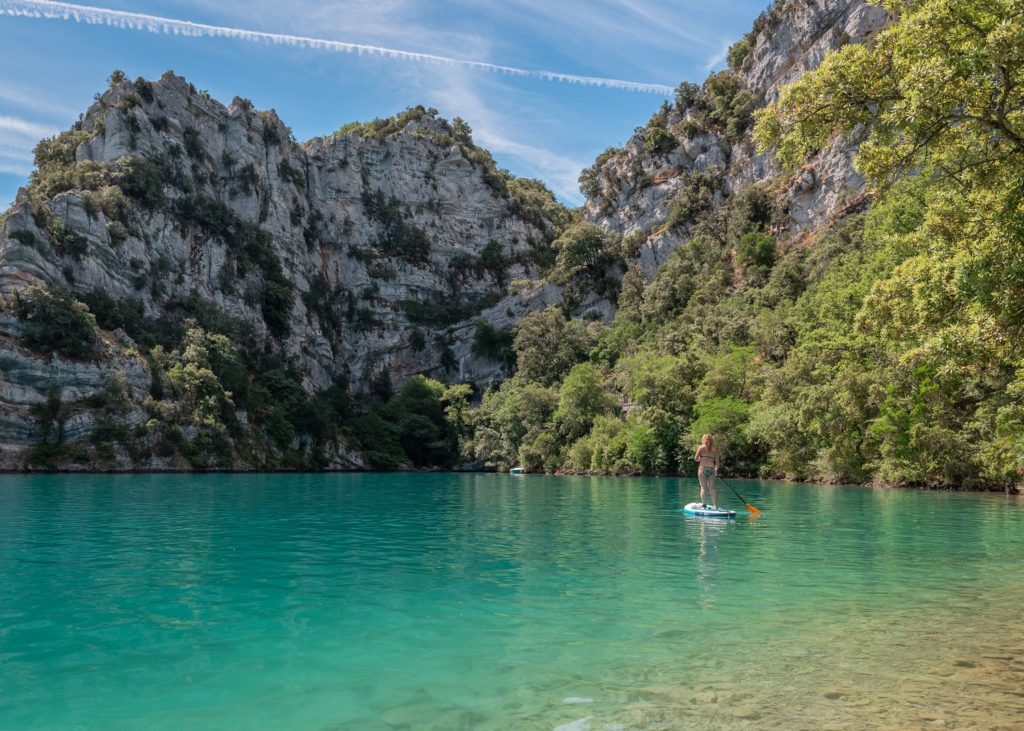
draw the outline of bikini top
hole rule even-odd
[[[700,453],[697,459],[702,460],[706,459],[718,461],[719,456],[717,452],[712,452],[704,447],[704,452]]]

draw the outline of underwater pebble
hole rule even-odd
[[[743,706],[735,707],[732,712],[734,717],[747,720],[755,720],[761,717],[761,712],[757,706],[750,705],[748,706]]]
[[[586,717],[569,723],[558,726],[553,731],[587,731],[589,728],[589,722],[591,717]]]

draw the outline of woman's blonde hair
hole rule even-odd
[[[710,448],[714,447],[714,437],[710,434],[703,434],[701,441],[701,445]]]

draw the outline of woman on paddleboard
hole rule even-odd
[[[700,499],[703,507],[707,508],[706,491],[710,490],[712,501],[712,505],[717,507],[717,494],[715,486],[715,478],[718,472],[719,462],[719,451],[711,434],[704,434],[694,456],[698,464],[698,478],[700,485]]]

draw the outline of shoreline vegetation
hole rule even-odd
[[[725,458],[737,474],[781,474],[811,481],[1014,489],[1024,478],[1024,211],[1019,174],[1024,162],[1024,57],[1019,43],[1024,27],[1007,2],[971,3],[880,1],[894,19],[867,45],[850,44],[827,54],[820,65],[783,89],[777,102],[753,112],[753,136],[761,151],[773,154],[784,168],[779,179],[749,186],[694,216],[687,245],[675,250],[649,284],[630,269],[622,280],[616,316],[608,327],[564,319],[557,311],[524,318],[516,334],[517,375],[484,398],[475,418],[474,454],[496,464],[521,463],[534,471],[679,472],[702,433],[719,434]],[[867,186],[838,221],[801,240],[781,238],[777,190],[800,180],[809,160],[840,141],[860,144],[854,164]],[[702,89],[680,86],[675,109],[729,109],[729,130],[746,128],[738,95],[727,105],[713,76]],[[595,230],[585,248],[563,235],[563,250],[608,251]],[[646,127],[650,137],[670,114],[667,108]],[[698,186],[684,203],[699,201]],[[565,357],[574,348],[588,358]]]
[[[211,468],[205,469],[97,469],[90,466],[82,466],[77,469],[50,470],[29,468],[14,470],[0,470],[0,476],[5,475],[189,475],[193,474],[256,475],[292,474],[296,475],[347,474],[467,474],[507,476],[509,472],[495,469],[468,467],[415,467],[391,469],[354,469],[312,470],[280,468],[275,470],[238,468],[232,469]],[[949,484],[937,485],[874,481],[859,483],[852,482],[805,479],[771,475],[725,475],[730,479],[799,485],[872,489],[948,492],[1001,493],[1021,496],[1024,492],[1019,485],[1008,483],[1001,487],[989,485],[968,488]],[[551,473],[523,473],[519,476],[561,477],[568,478],[596,477],[614,479],[673,479],[694,481],[694,490],[698,489],[696,474],[587,473],[562,471]]]
[[[373,287],[344,292],[336,274],[293,275],[288,267],[299,249],[326,258],[328,222],[312,214],[307,177],[290,162],[306,154],[275,117],[238,101],[232,113],[258,131],[246,139],[282,156],[274,173],[295,201],[288,225],[303,239],[283,241],[224,202],[236,194],[260,196],[254,182],[228,196],[210,171],[220,164],[228,186],[245,182],[228,153],[216,160],[190,126],[167,158],[128,155],[111,164],[79,159],[81,147],[103,138],[102,120],[127,119],[125,131],[163,141],[169,125],[158,113],[163,85],[186,88],[173,74],[155,84],[114,72],[107,98],[122,100],[36,148],[36,169],[17,213],[0,220],[11,240],[65,266],[66,289],[32,284],[0,301],[0,330],[11,351],[61,364],[118,362],[93,395],[66,402],[59,388],[30,408],[39,440],[28,454],[24,470],[97,471],[131,464],[145,472],[448,469],[463,464],[555,474],[670,475],[688,472],[701,433],[717,435],[729,475],[824,483],[1014,492],[1024,481],[1024,162],[1024,22],[1010,0],[879,0],[893,20],[868,42],[834,49],[766,106],[744,83],[753,46],[802,3],[778,0],[729,54],[730,69],[712,74],[702,86],[684,82],[624,147],[605,151],[579,178],[588,205],[568,212],[541,183],[513,178],[472,142],[470,126],[421,108],[338,131],[353,143],[385,144],[401,135],[462,157],[506,207],[541,232],[515,260],[496,241],[446,262],[452,298],[470,273],[487,283],[490,293],[449,308],[443,296],[394,304],[381,299],[377,280],[391,281],[399,270],[438,268],[428,234],[412,223],[400,201],[364,187],[365,226],[382,231],[373,251],[346,243],[346,267],[366,266]],[[114,249],[158,216],[197,246],[221,247],[232,264],[228,286],[246,295],[230,312],[204,297],[164,297],[173,262],[160,260],[138,277],[139,299],[114,300],[101,290],[75,286],[75,271],[92,245],[55,213],[79,201]],[[794,226],[794,191],[815,188],[815,161],[844,146],[860,149],[853,164],[864,181],[820,227]],[[369,363],[351,390],[344,346],[386,330],[404,329],[397,348],[438,354],[440,365],[405,371],[394,385],[387,363]],[[772,175],[741,183],[729,166],[671,167],[671,157],[696,139],[732,154],[768,154],[777,164]],[[682,181],[661,220],[642,228],[608,213],[668,177]],[[471,324],[466,356],[490,364],[489,388],[460,383],[453,322]],[[318,338],[329,345],[338,370],[316,390],[299,356]],[[498,328],[483,313],[522,291],[558,291],[557,302],[543,309],[506,307]],[[641,267],[647,244],[666,235],[679,242],[654,272]],[[651,160],[672,176],[639,174]],[[227,113],[192,88],[186,96]],[[538,275],[532,282],[512,278],[524,270]]]

